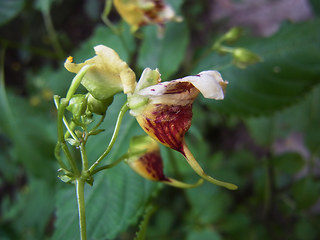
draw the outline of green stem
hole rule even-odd
[[[89,169],[89,173],[92,173],[97,165],[106,157],[111,150],[113,146],[118,135],[123,118],[125,113],[128,111],[129,107],[127,105],[127,101],[122,107],[120,110],[117,120],[115,128],[111,139],[109,144],[107,148],[102,154]]]
[[[125,155],[121,157],[112,163],[107,165],[105,165],[101,167],[94,169],[91,173],[91,175],[93,175],[103,170],[112,168],[113,167],[118,164],[122,161],[128,158],[128,156],[126,153]]]
[[[81,142],[80,146],[80,150],[82,162],[82,171],[86,172],[88,169],[88,160],[85,146],[85,142]]]
[[[66,169],[67,169],[67,167],[63,161],[60,155],[60,152],[61,144],[62,143],[58,142],[55,147],[54,152],[54,154],[56,158],[57,159],[59,164],[61,168]]]
[[[78,209],[79,220],[80,234],[80,239],[82,240],[86,240],[87,238],[86,229],[86,225],[85,206],[84,191],[85,181],[80,178],[79,177],[76,181],[76,190]]]
[[[56,52],[59,58],[63,59],[65,55],[60,43],[58,39],[58,37],[53,25],[51,16],[49,10],[48,11],[44,10],[42,10],[42,13],[46,29],[47,29],[49,36],[49,37]]]
[[[58,144],[62,146],[61,147],[64,152],[71,167],[75,176],[79,176],[80,174],[79,170],[74,159],[71,154],[66,144],[65,137],[64,139],[63,120],[65,110],[68,105],[70,100],[79,86],[81,81],[85,74],[92,65],[86,65],[80,70],[74,78],[67,93],[67,95],[65,99],[61,99],[58,110],[57,122],[58,134]],[[55,97],[55,101],[57,101],[58,97],[56,95]]]
[[[71,127],[70,125],[64,115],[63,118],[63,122],[68,131],[65,133],[64,137],[65,139],[69,137],[70,134],[75,140],[79,141],[78,137],[77,137],[73,131],[76,125],[72,122],[71,123]],[[59,97],[57,96],[54,97],[54,101],[57,111],[59,108]]]
[[[107,114],[103,114],[100,119],[99,122],[89,131],[93,131],[97,129],[101,124],[104,120],[106,115]]]
[[[66,96],[67,101],[69,102],[72,97],[75,93],[80,84],[82,79],[86,73],[93,65],[85,65],[85,66],[81,68],[81,69],[73,79]]]

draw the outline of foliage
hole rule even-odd
[[[277,33],[269,37],[254,37],[247,33],[234,43],[222,42],[225,47],[247,49],[259,56],[261,61],[242,69],[235,66],[232,54],[212,50],[213,45],[223,36],[224,32],[217,32],[212,23],[205,32],[196,20],[208,14],[205,7],[208,1],[167,0],[174,8],[177,13],[185,18],[182,23],[165,23],[164,37],[159,38],[156,26],[146,26],[134,34],[130,34],[130,27],[120,19],[115,10],[111,10],[110,19],[120,34],[102,23],[100,16],[104,7],[101,1],[45,1],[45,5],[37,1],[14,1],[0,0],[0,24],[2,58],[1,63],[0,108],[0,239],[79,239],[77,206],[73,188],[56,178],[58,166],[53,153],[57,137],[56,128],[56,112],[52,99],[53,93],[64,96],[73,76],[62,67],[64,59],[70,54],[79,62],[93,56],[93,47],[101,43],[112,48],[139,74],[145,67],[159,68],[165,81],[211,69],[218,70],[229,83],[224,101],[210,101],[200,98],[195,102],[193,123],[186,140],[195,156],[206,171],[217,178],[236,183],[240,188],[234,192],[206,183],[196,189],[182,190],[144,180],[123,163],[109,170],[100,172],[94,180],[93,186],[86,186],[85,192],[88,235],[90,239],[134,239],[146,234],[146,239],[312,239],[319,237],[319,197],[320,111],[318,103],[320,99],[320,69],[319,65],[320,47],[319,17],[304,22],[283,24]],[[106,119],[100,127],[106,130],[88,141],[87,153],[91,161],[97,158],[105,148],[111,137],[119,109],[126,99],[120,94],[108,110]],[[163,147],[162,151],[166,174],[188,182],[195,182],[196,176],[180,155]],[[126,114],[114,148],[105,163],[113,162],[127,151],[130,137],[142,133],[134,118]],[[311,1],[317,15],[320,9],[316,1]],[[150,212],[150,204],[158,206]]]

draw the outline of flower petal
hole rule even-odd
[[[166,22],[172,20],[177,21],[181,21],[181,18],[175,16],[175,12],[173,10],[169,5],[165,4],[163,0],[130,0],[132,1],[124,0],[114,0],[114,4],[118,12],[121,16],[128,24],[132,26],[132,31],[135,31],[141,26],[149,24],[153,24],[153,23],[161,25]]]
[[[224,92],[226,85],[229,83],[223,80],[219,72],[215,71],[204,71],[194,76],[188,76],[180,79],[174,80],[167,82],[163,82],[153,86],[148,87],[143,89],[138,92],[139,95],[148,97],[152,99],[153,103],[168,102],[174,102],[181,105],[181,100],[189,102],[195,98],[200,91],[205,98],[220,100],[224,98]],[[161,97],[158,100],[157,97]]]
[[[126,62],[122,61],[117,53],[112,49],[102,45],[99,45],[94,48],[96,53],[96,56],[88,60],[83,63],[78,64],[72,63],[70,58],[67,59],[65,63],[65,67],[68,71],[76,73],[80,71],[81,68],[86,65],[92,65],[92,67],[88,70],[81,83],[91,94],[94,97],[99,100],[104,100],[109,98],[121,91],[124,91],[124,93],[131,93],[134,91],[136,84],[136,79],[135,74],[129,67]]]
[[[180,152],[183,152],[183,145],[182,145],[185,133],[187,132],[191,125],[192,115],[192,106],[191,104],[183,106],[179,105],[150,104],[142,113],[136,116],[136,118],[139,124],[144,130],[146,133],[164,145],[169,147]]]

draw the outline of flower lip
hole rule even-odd
[[[149,97],[153,103],[164,103],[177,105],[184,105],[188,104],[193,101],[200,91],[204,97],[212,99],[221,100],[224,98],[224,90],[228,82],[224,81],[221,76],[219,72],[215,71],[203,71],[196,75],[192,76],[188,76],[183,78],[170,81],[166,82],[162,82],[152,86],[147,87],[137,91],[136,94],[141,95],[139,96]]]

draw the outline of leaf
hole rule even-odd
[[[313,11],[318,17],[320,14],[320,2],[317,0],[309,0],[309,2],[313,9]]]
[[[165,35],[162,40],[157,34],[157,30],[155,26],[148,26],[143,29],[144,38],[141,46],[139,50],[138,61],[138,66],[142,69],[148,67],[153,69],[158,68],[161,74],[163,80],[169,80],[169,77],[177,72],[185,56],[186,48],[188,44],[189,35],[187,26],[185,22],[179,23],[174,23],[172,22],[165,25]]]
[[[151,204],[146,209],[144,214],[143,219],[140,223],[139,226],[139,230],[136,234],[136,236],[134,240],[145,240],[146,238],[146,234],[149,222],[149,221],[151,217],[157,209],[157,207],[156,206]]]
[[[297,182],[292,186],[292,190],[293,196],[297,204],[298,209],[306,209],[312,206],[319,198],[320,184],[314,180],[309,177],[307,177],[302,179]]]
[[[189,231],[188,234],[187,240],[200,240],[198,239],[205,240],[221,240],[222,238],[218,232],[213,229],[209,228],[205,228],[207,229],[198,229]]]
[[[24,0],[0,0],[0,25],[2,25],[14,18],[14,17],[20,13],[24,5]]]
[[[85,194],[87,226],[88,239],[114,239],[119,233],[124,231],[131,224],[135,223],[142,213],[147,202],[156,185],[149,181],[143,179],[135,173],[124,163],[120,164],[109,170],[101,172],[95,176],[95,180],[92,187],[87,186],[85,190]],[[57,215],[56,228],[53,239],[79,239],[79,234],[78,219],[76,199],[74,187],[69,185],[68,188],[61,188],[57,194]],[[117,95],[115,100],[108,110],[108,119],[101,125],[106,131],[89,139],[87,146],[87,154],[92,163],[103,151],[107,145],[113,131],[113,127],[115,123],[116,117],[124,99]],[[130,116],[125,116],[119,135],[114,148],[106,160],[102,164],[113,162],[127,151],[129,142],[128,140],[131,136],[141,134],[141,130],[134,118]]]
[[[196,220],[198,224],[204,225],[207,224],[211,224],[219,221],[224,215],[231,203],[230,195],[219,190],[219,188],[208,183],[202,186],[186,191],[187,197],[189,201],[192,208],[190,212],[191,216],[191,219]]]
[[[16,96],[9,92],[8,95],[8,105],[10,114],[5,114],[0,116],[1,127],[0,128],[13,143],[13,148],[16,155],[16,160],[24,166],[28,174],[38,177],[44,177],[50,181],[54,179],[54,171],[55,165],[53,151],[56,135],[55,122],[48,115],[38,111],[38,109],[31,106],[27,99]],[[3,100],[0,104],[1,106],[4,102]],[[8,117],[12,114],[12,117]]]
[[[285,153],[278,156],[275,156],[272,160],[274,167],[284,173],[292,174],[296,173],[302,169],[305,163],[305,162],[300,154],[292,152],[288,152],[290,153]]]
[[[51,217],[54,209],[53,195],[53,186],[49,184],[46,180],[41,179],[31,178],[29,181],[28,186],[22,188],[18,195],[16,200],[4,209],[2,220],[5,222],[13,222],[12,226],[15,228],[16,233],[19,233],[23,239],[42,239]]]
[[[125,28],[123,32],[122,31],[123,36],[121,37],[113,33],[110,29],[105,26],[97,26],[90,39],[85,42],[78,48],[74,54],[74,61],[79,62],[83,61],[94,56],[94,51],[93,47],[100,44],[105,45],[115,50],[119,55],[122,60],[129,61],[131,52],[135,49],[135,45],[133,37],[129,32],[129,28]]]
[[[218,57],[216,53],[212,53],[200,62],[198,66],[194,69],[194,73],[210,69],[219,69],[224,79],[229,81],[226,93],[226,97],[224,101],[214,101],[202,100],[211,107],[230,114],[245,116],[265,114],[272,113],[294,104],[310,91],[312,87],[319,83],[320,66],[319,66],[320,44],[320,19],[307,22],[287,25],[272,37],[259,39],[246,39],[242,42],[238,43],[243,47],[248,49],[259,55],[263,60],[263,62],[247,68],[243,70],[230,65],[231,60],[230,56]]]

